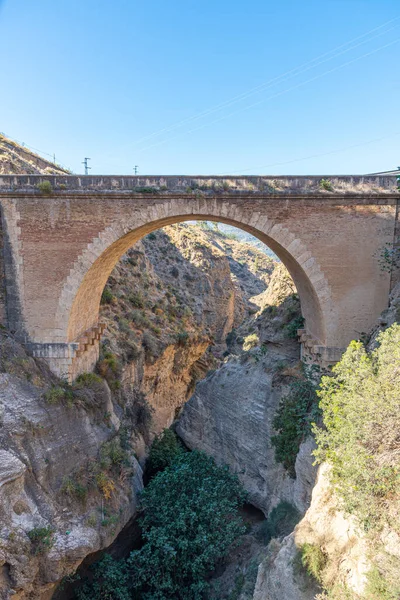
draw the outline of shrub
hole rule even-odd
[[[65,397],[65,389],[59,386],[52,386],[51,388],[44,393],[44,397],[49,404],[57,404],[62,401]]]
[[[189,333],[186,331],[180,331],[182,332],[178,332],[176,336],[177,344],[182,346],[186,346],[188,342],[189,338]]]
[[[136,309],[132,311],[130,315],[131,319],[138,328],[142,328],[150,326],[150,322],[146,315],[143,311]]]
[[[116,355],[109,351],[102,350],[100,356],[99,360],[96,366],[96,369],[101,376],[104,377],[112,390],[118,389],[120,385],[120,380],[122,369],[121,365]]]
[[[48,551],[53,545],[54,541],[53,536],[54,536],[54,532],[53,527],[47,526],[45,527],[38,527],[34,528],[28,532],[28,536],[31,541],[32,545],[32,553],[35,555],[42,554]]]
[[[262,525],[258,534],[259,539],[266,545],[274,538],[282,538],[290,534],[301,519],[301,515],[297,509],[290,503],[283,501],[278,504],[270,513],[267,520]]]
[[[96,387],[103,384],[103,380],[98,374],[91,372],[86,372],[81,374],[76,378],[74,386],[79,387]]]
[[[94,564],[91,568],[93,572],[93,584],[85,583],[82,589],[76,591],[78,600],[131,600],[131,596],[128,585],[129,581],[129,576],[127,566],[125,560],[116,560],[110,554],[105,554],[103,558],[99,562]]]
[[[127,561],[117,561],[108,557],[93,567],[93,580],[77,593],[80,600],[104,599],[111,600],[125,600],[133,598],[168,600],[200,600],[209,586],[207,579],[211,571],[227,553],[231,545],[245,530],[238,510],[246,498],[239,481],[225,468],[218,467],[212,459],[200,452],[195,451],[190,453],[179,453],[169,467],[155,476],[142,494],[143,517],[140,522],[144,544],[142,548],[133,552]]]
[[[75,398],[73,388],[68,384],[64,384],[62,385],[53,385],[45,392],[43,396],[49,404],[57,404],[61,402],[66,402],[70,407],[74,402]]]
[[[367,576],[368,579],[365,591],[365,596],[366,600],[398,600],[400,597],[400,583],[398,575],[398,564],[393,571],[393,574],[387,573],[384,574],[375,566],[371,569]]]
[[[129,467],[130,465],[129,454],[126,449],[122,448],[120,440],[117,438],[115,438],[109,442],[108,442],[103,445],[100,453],[101,461],[106,463],[105,466],[110,467],[118,467],[120,471],[123,466]]]
[[[342,359],[333,369],[333,377],[323,377],[319,392],[325,429],[314,427],[318,448],[315,454],[319,462],[326,461],[331,465],[331,481],[348,512],[356,514],[363,522],[367,529],[381,527],[385,524],[398,526],[400,493],[400,464],[398,456],[398,445],[400,426],[400,325],[394,324],[378,336],[379,347],[369,353],[360,341],[351,342]]]
[[[255,347],[259,345],[260,341],[258,335],[255,333],[249,335],[244,338],[243,349],[244,351],[248,351]]]
[[[278,462],[281,462],[291,477],[295,478],[295,463],[301,442],[311,433],[312,426],[312,422],[320,418],[320,413],[317,402],[317,398],[314,386],[307,380],[296,380],[291,383],[289,393],[281,398],[278,409],[273,421],[273,426],[277,433],[270,439],[275,449],[275,457]]]
[[[323,571],[327,564],[327,556],[320,547],[314,544],[306,543],[300,547],[301,562],[307,573],[319,583],[323,583]]]
[[[291,322],[286,325],[286,329],[287,335],[289,338],[296,339],[298,335],[297,330],[302,328],[304,325],[304,318],[301,316],[296,316]]]
[[[75,498],[79,500],[85,500],[87,496],[88,491],[86,487],[81,484],[81,483],[70,477],[65,477],[61,488],[61,492],[72,498]]]
[[[333,187],[331,182],[327,179],[321,179],[320,183],[319,184],[321,189],[328,191],[333,191]]]
[[[111,291],[109,287],[106,286],[103,291],[101,296],[101,300],[100,301],[101,305],[111,304],[113,301],[115,297]]]
[[[160,435],[155,437],[150,450],[146,465],[146,473],[150,478],[171,465],[176,458],[183,450],[183,448],[175,433],[169,429],[165,429]]]
[[[46,180],[39,182],[36,187],[43,195],[51,195],[53,191],[52,185],[51,185],[50,181]]]
[[[137,308],[143,308],[145,304],[142,294],[139,292],[135,292],[129,296],[129,300],[132,305]]]

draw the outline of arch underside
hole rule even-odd
[[[307,332],[317,344],[326,345],[326,329],[323,303],[327,304],[328,285],[320,270],[317,262],[298,239],[285,228],[278,224],[266,223],[261,229],[237,219],[212,213],[208,214],[197,214],[173,215],[163,218],[150,219],[144,224],[135,227],[126,223],[117,227],[112,225],[97,238],[80,258],[67,281],[59,306],[64,308],[58,311],[58,328],[64,329],[66,342],[74,342],[87,331],[97,325],[101,295],[108,279],[114,267],[127,250],[148,233],[172,224],[192,220],[205,220],[221,222],[242,229],[256,237],[270,248],[285,265],[293,279],[298,291],[306,324]]]

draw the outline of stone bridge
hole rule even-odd
[[[0,201],[2,218],[3,262],[0,271],[4,270],[3,289],[0,300],[4,310],[3,322],[29,347],[34,356],[46,358],[54,372],[71,379],[79,373],[92,368],[97,358],[103,326],[98,321],[100,298],[108,277],[120,257],[140,238],[152,231],[176,222],[199,219],[219,221],[239,227],[259,238],[277,254],[291,273],[299,292],[305,325],[300,332],[304,355],[325,366],[338,360],[349,341],[368,331],[388,304],[390,290],[396,281],[397,274],[379,265],[383,248],[391,248],[399,242],[399,199],[396,176],[276,177],[193,177],[65,176],[0,176]]]

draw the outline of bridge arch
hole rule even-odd
[[[314,345],[325,346],[327,341],[327,322],[332,320],[334,310],[329,286],[317,260],[303,242],[297,238],[289,229],[259,213],[250,214],[240,207],[211,199],[200,199],[195,207],[192,206],[183,211],[182,202],[174,201],[134,211],[115,220],[96,237],[92,241],[76,260],[64,285],[59,300],[56,318],[56,327],[62,334],[67,343],[74,343],[97,325],[101,295],[108,278],[115,265],[127,250],[148,233],[171,224],[191,220],[209,220],[229,224],[247,231],[259,239],[275,252],[285,265],[294,280],[299,294],[308,337]]]

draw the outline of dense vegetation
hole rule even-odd
[[[159,466],[173,458],[166,468],[154,475],[142,495],[143,515],[140,520],[144,543],[142,548],[133,552],[127,560],[117,561],[107,555],[93,569],[93,582],[85,584],[78,594],[79,600],[125,600],[129,598],[148,600],[200,600],[208,588],[207,578],[219,560],[224,557],[232,544],[245,530],[238,510],[245,500],[245,494],[237,478],[225,468],[217,466],[213,460],[200,452],[185,452],[172,442],[171,434],[167,433],[158,441],[153,466]]]
[[[315,388],[313,384],[307,379],[301,379],[292,381],[289,391],[281,400],[276,414],[273,421],[273,425],[276,433],[271,439],[272,443],[275,448],[275,456],[277,461],[282,463],[292,478],[295,478],[295,462],[301,443],[311,432],[311,426],[320,416]]]
[[[369,353],[361,342],[352,341],[339,364],[333,367],[333,377],[323,377],[318,393],[323,414],[324,427],[314,427],[318,448],[316,455],[318,461],[327,461],[331,466],[331,482],[346,512],[355,515],[366,532],[373,562],[363,600],[398,600],[400,596],[400,561],[386,551],[381,536],[382,532],[392,531],[400,535],[400,324],[395,324],[378,336],[379,347]],[[317,552],[308,550],[305,562],[315,570],[317,562],[320,567],[319,580],[324,584],[324,575],[320,560],[315,559]],[[348,592],[338,595],[327,589],[325,598],[356,597]]]
[[[377,349],[368,353],[361,342],[353,341],[338,364],[333,369],[334,377],[323,377],[319,392],[325,428],[315,428],[318,449],[316,455],[319,461],[328,461],[332,466],[332,481],[348,512],[357,514],[363,521],[367,529],[380,527],[386,524],[392,527],[400,527],[397,503],[400,499],[400,325],[394,325],[379,335]]]

